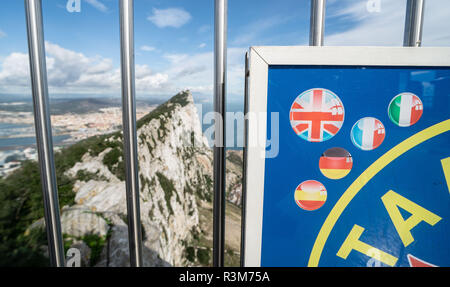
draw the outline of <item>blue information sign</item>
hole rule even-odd
[[[267,152],[276,145],[277,154],[264,157],[264,170],[255,171],[264,175],[261,189],[247,180],[246,265],[278,266],[450,266],[450,192],[450,68],[445,65],[355,65],[320,65],[278,64],[279,60],[266,68],[267,90],[265,99]],[[251,161],[255,156],[249,150],[247,177],[253,174]],[[250,110],[258,99],[250,88]],[[258,231],[247,225],[257,221]],[[249,246],[252,241],[259,245],[258,249]],[[273,121],[278,122],[277,130],[274,129]],[[251,206],[260,204],[260,209]],[[447,49],[446,60],[450,56]]]

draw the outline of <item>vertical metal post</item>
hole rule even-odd
[[[51,266],[64,267],[64,252],[61,231],[57,184],[53,154],[53,148],[51,124],[49,110],[49,103],[46,66],[44,38],[42,14],[42,5],[41,0],[25,0],[25,8],[27,28],[30,68],[32,90],[34,109],[34,115],[36,138],[40,170],[44,204],[44,214],[47,234],[49,255]]]
[[[225,117],[226,103],[225,99],[226,91],[226,64],[227,50],[226,46],[227,30],[227,0],[215,0],[215,24],[214,67],[215,76],[214,77],[214,106],[216,117],[220,117],[220,119],[216,119],[215,123],[214,168],[214,195],[213,218],[213,267],[223,267],[224,263],[225,231],[225,159],[226,155],[225,144]]]
[[[310,33],[309,46],[323,46],[324,42],[324,34],[325,18],[325,14],[326,0],[311,0],[311,5],[310,28]]]
[[[245,231],[246,217],[247,192],[246,175],[247,168],[248,138],[248,120],[245,116],[244,123],[244,138],[243,159],[242,184],[241,207],[241,235],[240,258],[240,267],[245,267],[245,241],[246,235]],[[245,55],[244,86],[244,115],[248,115],[248,89],[249,67],[249,62],[248,51]]]
[[[422,43],[422,32],[423,26],[424,10],[425,0],[408,0],[407,5],[405,24],[404,37],[404,41],[403,45],[409,47],[420,47]]]
[[[129,246],[130,252],[130,265],[133,267],[142,267],[142,235],[140,215],[139,188],[137,145],[136,118],[135,93],[135,74],[134,51],[134,5],[133,0],[120,0],[119,6],[120,16],[121,65],[122,83],[123,133],[124,152],[126,180],[126,192],[128,223]]]

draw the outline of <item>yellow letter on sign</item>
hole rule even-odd
[[[414,241],[414,239],[410,231],[417,225],[421,222],[424,221],[430,225],[433,226],[442,219],[442,218],[400,195],[391,190],[381,197],[381,198],[390,217],[405,247]],[[398,206],[412,214],[406,221],[402,216],[397,206]]]
[[[447,186],[450,193],[450,157],[447,158],[443,159],[442,158],[441,162],[444,174],[447,184]]]
[[[391,266],[395,265],[398,259],[391,255],[365,243],[359,240],[360,237],[364,231],[364,228],[360,226],[355,224],[349,234],[340,248],[337,254],[340,258],[346,259],[352,250],[358,251],[368,256],[376,259],[379,261]]]

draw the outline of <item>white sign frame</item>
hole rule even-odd
[[[330,47],[276,46],[257,46],[249,49],[249,58],[248,106],[246,113],[257,114],[267,112],[268,73],[269,66],[278,65],[312,66],[316,65],[327,66],[363,66],[446,67],[450,67],[450,48],[445,47]],[[265,162],[265,146],[248,144],[246,148],[244,187],[245,196],[244,233],[243,251],[244,255],[243,262],[245,267],[259,267],[261,262],[262,225],[263,215]],[[247,117],[246,143],[257,142],[253,137],[266,138],[267,118],[261,117]]]

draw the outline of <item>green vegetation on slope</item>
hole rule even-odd
[[[148,114],[137,121],[137,129],[138,129],[147,124],[154,119],[160,119],[161,123],[161,128],[165,128],[164,127],[165,122],[162,116],[169,118],[177,106],[183,107],[189,104],[188,97],[188,91],[184,91],[179,93],[166,102],[157,107],[157,108]]]
[[[119,159],[123,157],[123,150],[122,146],[116,146],[104,156],[103,160],[103,164],[107,166],[109,170],[121,180],[124,181],[125,179],[125,170],[124,161]]]
[[[174,214],[170,201],[171,198],[174,193],[176,194],[176,190],[172,181],[170,180],[161,173],[157,172],[156,174],[163,190],[164,191],[166,204],[169,211],[169,214]]]
[[[192,240],[183,243],[184,248],[185,246],[184,254],[189,262],[195,265],[206,266],[212,266],[213,225],[213,212],[211,203],[204,201],[198,204],[200,231],[192,230]],[[226,230],[225,247],[224,266],[229,267],[235,267],[240,266],[240,233],[241,209],[237,206],[229,202],[226,202]]]
[[[98,262],[103,248],[109,239],[110,235],[110,228],[106,236],[102,236],[95,234],[87,234],[80,237],[76,237],[65,234],[63,234],[64,244],[64,252],[67,253],[68,249],[71,247],[75,240],[82,241],[89,247],[91,251],[89,261],[89,266],[91,267],[95,266]]]
[[[0,266],[46,265],[47,261],[42,254],[42,250],[38,249],[42,245],[46,245],[46,236],[44,230],[38,228],[26,233],[27,228],[35,221],[44,216],[43,201],[43,197],[41,189],[39,168],[37,162],[25,161],[20,169],[17,170],[5,179],[0,179],[0,236],[1,240],[0,249]],[[72,190],[75,181],[64,175],[59,168],[56,173],[59,186],[59,198],[60,206],[69,205],[73,204],[75,195]]]
[[[91,249],[90,262],[90,266],[95,266],[99,259],[104,246],[106,243],[106,237],[97,235],[95,234],[88,234],[81,237],[81,240],[86,243],[87,246]]]
[[[49,262],[43,255],[42,246],[47,244],[45,230],[38,228],[28,231],[30,224],[44,217],[43,198],[41,187],[40,174],[38,162],[24,161],[21,167],[6,178],[0,179],[0,266],[46,266]],[[67,177],[64,173],[80,161],[83,155],[89,152],[91,156],[96,156],[105,149],[109,147],[116,149],[121,147],[120,133],[108,134],[110,135],[97,136],[86,139],[61,150],[61,152],[55,154],[55,161],[60,207],[73,205],[75,196],[73,188],[76,179]],[[81,180],[86,180],[96,175],[80,172]],[[111,170],[116,174],[122,173],[118,164],[117,170]],[[106,140],[112,137],[116,140],[110,141]]]

